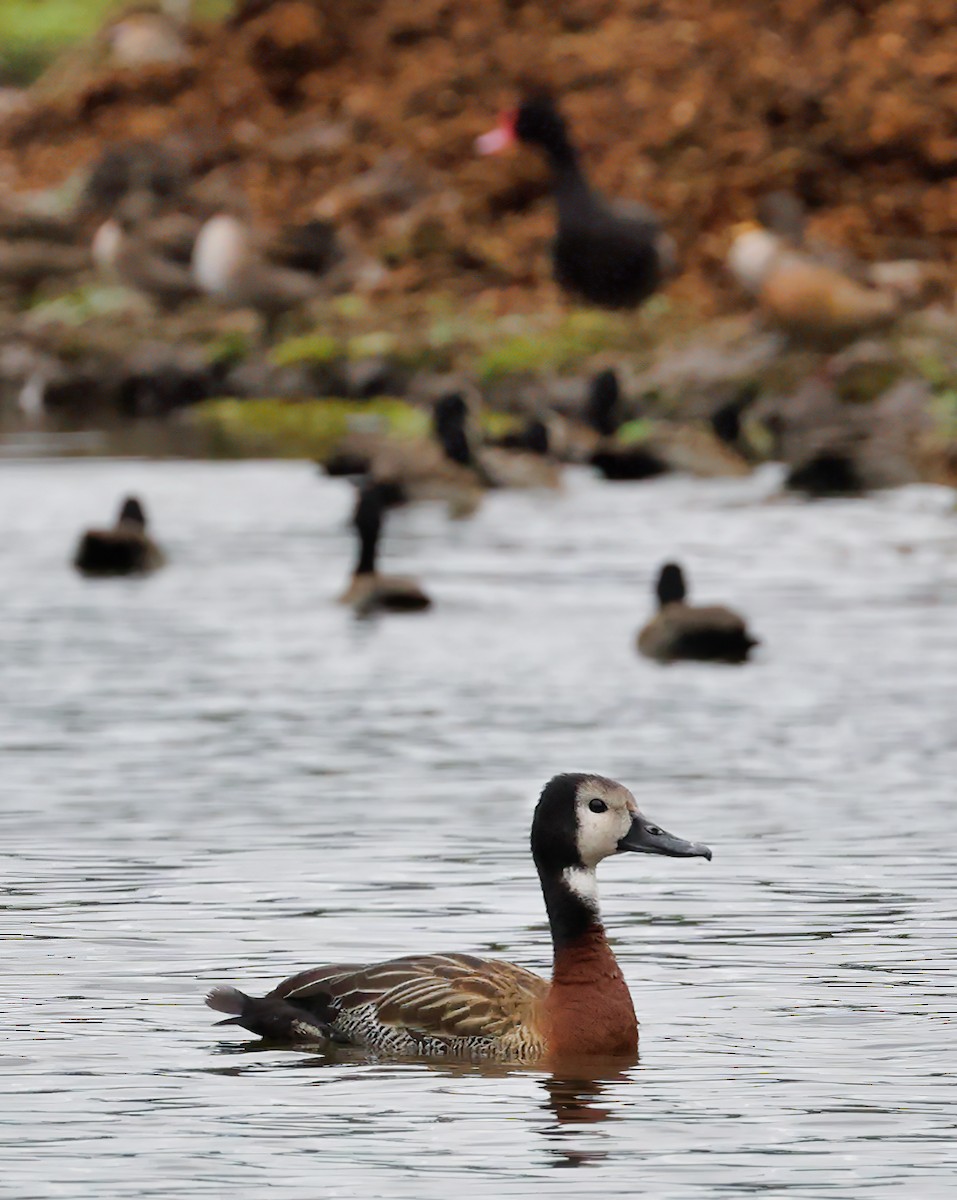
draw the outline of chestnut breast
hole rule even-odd
[[[544,1001],[542,1022],[549,1055],[635,1055],[638,1047],[638,1025],[630,992],[601,928],[591,928],[581,937],[556,951],[552,985]]]

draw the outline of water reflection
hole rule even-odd
[[[616,1114],[609,1094],[612,1087],[628,1080],[627,1066],[634,1064],[613,1061],[602,1064],[564,1064],[557,1073],[546,1077],[541,1081],[547,1098],[542,1107],[554,1116],[555,1122],[542,1129],[543,1136],[550,1142],[551,1165],[555,1167],[576,1168],[599,1162],[608,1156],[609,1151],[596,1147],[582,1148],[569,1136],[583,1126],[593,1126],[612,1119]]]

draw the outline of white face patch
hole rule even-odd
[[[208,220],[201,229],[195,243],[192,261],[192,270],[195,280],[203,290],[212,295],[222,295],[229,287],[240,265],[245,248],[245,235],[241,225],[233,216],[219,215]]]
[[[730,270],[743,288],[755,295],[760,290],[776,258],[781,250],[781,245],[777,237],[768,231],[760,229],[754,229],[741,233],[734,241],[729,252],[727,262]]]
[[[586,869],[593,873],[599,861],[618,852],[618,842],[629,832],[637,806],[632,794],[621,785],[608,780],[587,779],[579,787],[576,799],[577,845],[580,860]]]
[[[95,264],[102,269],[112,269],[118,256],[122,240],[122,232],[118,223],[111,218],[100,226],[93,239],[91,249],[92,256]]]
[[[570,890],[590,907],[597,911],[598,907],[598,893],[596,876],[593,869],[573,867],[568,867],[563,872],[563,879]]]

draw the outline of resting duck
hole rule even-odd
[[[359,540],[359,556],[350,584],[340,598],[341,603],[351,605],[358,614],[365,615],[380,611],[397,612],[411,612],[424,610],[431,606],[431,600],[414,579],[382,574],[376,570],[377,552],[385,508],[396,499],[389,485],[366,481],[361,487],[353,518],[353,524]]]
[[[123,219],[111,218],[100,226],[93,238],[92,253],[95,264],[104,275],[115,278],[122,284],[146,296],[161,309],[172,310],[199,295],[199,290],[191,274],[188,258],[184,261],[177,242],[167,241],[162,234],[170,224],[139,230]]]
[[[414,440],[389,439],[371,452],[368,471],[375,481],[392,485],[398,503],[431,500],[446,500],[451,516],[469,516],[477,508],[485,489],[497,486],[474,452],[468,425],[468,406],[461,393],[455,392],[441,397],[433,406],[431,438]]]
[[[719,606],[693,606],[685,603],[687,594],[683,570],[676,563],[667,563],[661,569],[656,587],[659,611],[639,632],[636,648],[645,656],[665,663],[683,659],[737,664],[745,661],[753,647],[760,643],[749,634],[744,620],[730,609]]]
[[[485,443],[486,448],[501,449],[535,454],[545,456],[550,452],[550,437],[547,425],[538,416],[527,420],[522,427],[495,438],[488,438]]]
[[[728,268],[741,287],[757,300],[761,312],[768,321],[793,337],[826,348],[834,348],[863,335],[889,326],[900,316],[902,309],[900,297],[891,291],[869,286],[832,263],[818,258],[797,247],[782,235],[753,223],[744,223],[735,228],[727,259]]]
[[[146,531],[146,516],[142,505],[138,498],[130,496],[124,500],[115,526],[111,529],[92,529],[83,534],[74,558],[74,566],[82,574],[89,577],[105,577],[146,574],[163,565],[164,557],[159,548]]]
[[[412,955],[368,965],[328,965],[309,970],[285,980],[264,998],[252,998],[232,987],[215,987],[205,1001],[214,1010],[231,1014],[226,1024],[237,1024],[266,1039],[294,1043],[340,1041],[385,1053],[519,1061],[556,1060],[573,1056],[636,1056],[639,1030],[631,997],[600,920],[595,870],[602,859],[628,851],[677,857],[711,857],[710,848],[668,834],[641,815],[632,793],[618,782],[592,774],[564,774],[554,777],[542,791],[532,822],[531,850],[540,878],[555,951],[551,981],[509,962],[456,953]]]
[[[652,478],[667,472],[670,468],[668,463],[654,447],[642,443],[624,444],[616,442],[616,435],[621,423],[620,386],[617,374],[612,368],[598,373],[591,382],[586,409],[586,421],[597,437],[587,461],[609,481],[632,481]]]
[[[320,294],[322,276],[339,260],[340,252],[330,227],[323,222],[313,222],[286,233],[272,246],[263,245],[244,222],[232,214],[222,213],[205,222],[196,238],[191,267],[195,281],[204,292],[230,306],[253,309],[263,318],[269,333],[282,315],[306,305]]]
[[[547,425],[540,418],[533,418],[518,432],[506,435],[496,442],[486,442],[479,451],[478,460],[494,486],[517,488],[543,488],[556,489],[562,486],[561,465],[551,457],[551,439]]]
[[[526,99],[519,108],[503,114],[497,128],[477,139],[477,150],[484,154],[497,153],[517,141],[538,147],[547,157],[552,171],[558,219],[552,256],[555,279],[562,288],[595,305],[616,309],[633,308],[648,299],[675,268],[672,240],[665,235],[655,214],[640,204],[612,204],[592,189],[580,165],[578,153],[569,137],[567,125],[551,98],[540,94]]]

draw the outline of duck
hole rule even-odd
[[[253,309],[264,319],[266,333],[272,333],[279,318],[308,304],[320,295],[322,278],[340,258],[340,251],[332,230],[325,222],[315,221],[288,231],[272,247],[261,243],[246,223],[237,216],[224,212],[213,216],[203,224],[196,239],[192,259],[192,274],[199,288],[208,295],[230,306]]]
[[[138,230],[128,221],[112,216],[98,228],[92,242],[93,261],[103,274],[146,296],[160,309],[173,310],[199,295],[199,289],[191,274],[188,259],[184,262],[181,250],[182,231],[168,220],[165,224]]]
[[[755,299],[765,319],[799,342],[824,349],[836,349],[861,336],[887,328],[899,318],[902,312],[901,298],[890,290],[869,285],[835,264],[813,256],[782,235],[752,222],[744,222],[735,227],[727,257],[727,268],[743,290]]]
[[[640,631],[637,640],[637,649],[644,656],[666,664],[680,659],[737,664],[746,662],[751,650],[760,643],[749,632],[743,618],[730,609],[720,606],[693,606],[686,602],[687,591],[684,574],[680,565],[670,562],[662,565],[655,588],[660,610]]]
[[[177,146],[149,140],[134,140],[106,145],[90,169],[78,205],[80,215],[98,214],[102,216],[114,213],[131,196],[142,197],[147,194],[156,205],[164,206],[183,196],[189,187],[189,154],[183,154]]]
[[[451,516],[470,516],[478,506],[484,489],[495,484],[476,458],[468,429],[468,406],[461,392],[450,392],[437,399],[432,408],[430,437],[406,439],[371,430],[356,430],[342,438],[320,466],[330,476],[368,476],[375,481],[387,485],[392,505],[431,500],[447,500]]]
[[[460,517],[471,515],[478,506],[485,491],[498,486],[474,451],[468,426],[469,408],[461,392],[450,392],[440,397],[433,406],[431,436],[427,439],[410,440],[388,439],[372,449],[368,470],[369,476],[378,482],[391,485],[399,503],[433,500],[446,500],[451,516]]]
[[[550,435],[546,422],[539,417],[530,417],[521,427],[508,432],[496,438],[488,438],[485,443],[486,448],[490,448],[524,452],[546,456],[550,451]]]
[[[542,150],[551,167],[557,214],[557,233],[551,249],[554,278],[563,290],[593,305],[611,309],[633,309],[649,299],[676,267],[673,243],[663,231],[657,216],[643,205],[611,203],[592,188],[581,166],[579,155],[569,135],[567,124],[550,95],[529,95],[517,108],[502,114],[497,127],[477,140],[476,147],[480,154],[496,154],[518,141]]]
[[[123,502],[115,526],[108,529],[90,529],[82,535],[73,562],[77,572],[88,577],[109,577],[147,574],[159,568],[165,561],[162,552],[147,531],[147,521],[143,505],[137,497],[129,496]]]
[[[653,445],[641,442],[623,444],[616,441],[617,432],[621,424],[620,408],[621,394],[617,372],[610,368],[598,372],[591,381],[586,408],[586,421],[596,437],[587,461],[608,481],[633,481],[653,478],[670,471],[669,464]]]
[[[848,402],[841,398],[852,364],[843,355],[803,381],[792,394],[768,397],[761,409],[762,422],[772,439],[774,454],[786,464],[785,489],[812,498],[862,495],[872,490],[914,483],[922,477],[922,450],[929,427],[929,388],[925,381],[903,377],[867,402]]]
[[[378,547],[385,509],[396,499],[389,485],[367,480],[360,487],[352,522],[358,538],[359,550],[357,564],[349,584],[340,597],[340,603],[351,606],[358,615],[368,615],[379,612],[418,612],[431,607],[431,599],[413,578],[381,574],[376,568]]]
[[[479,448],[478,461],[495,487],[556,489],[562,487],[562,473],[560,464],[551,457],[551,438],[547,424],[540,417],[529,419],[521,430],[504,436],[496,442],[486,442]]]
[[[568,1061],[592,1056],[637,1058],[638,1024],[631,995],[602,925],[595,869],[603,859],[628,852],[711,860],[711,849],[668,833],[642,814],[632,792],[620,783],[595,773],[556,774],[543,788],[531,824],[531,852],[540,879],[553,945],[553,965],[550,979],[510,962],[462,953],[414,954],[368,964],[328,964],[304,971],[281,982],[264,997],[252,997],[231,986],[214,986],[205,1001],[212,1010],[228,1014],[227,1021],[271,1041],[300,1045],[342,1042],[378,1053],[515,1062]]]

